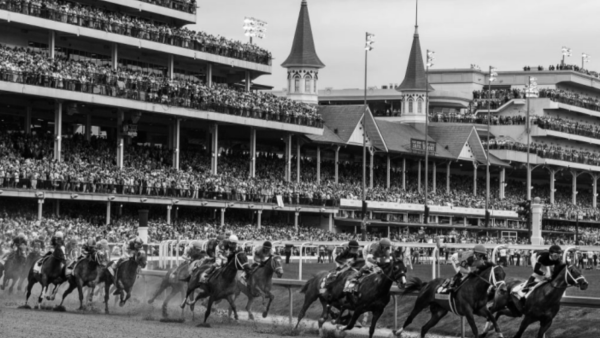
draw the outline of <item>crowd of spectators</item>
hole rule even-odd
[[[0,46],[0,80],[53,88],[146,101],[242,116],[318,127],[322,127],[322,120],[314,106],[278,97],[268,92],[247,92],[235,89],[224,84],[205,85],[200,81],[180,80],[170,80],[162,74],[151,72],[144,72],[126,67],[111,68],[110,66],[87,61],[56,57],[52,59],[43,51],[20,47]]]
[[[0,8],[11,11],[78,26],[128,36],[160,43],[243,60],[253,62],[270,65],[272,57],[270,52],[248,42],[243,42],[209,34],[201,31],[196,31],[138,17],[116,11],[112,11],[95,6],[90,6],[75,2],[60,0],[5,0],[0,3]]]
[[[572,65],[561,63],[562,64],[550,65],[548,66],[548,70],[552,71],[565,70],[569,70],[574,71],[591,76],[598,78],[600,78],[600,74],[598,72],[589,70],[581,67],[577,65]],[[543,66],[539,65],[539,66],[533,68],[538,70],[539,71],[543,71],[545,70]],[[524,66],[523,69],[525,71],[531,71],[531,67],[529,66]]]
[[[532,142],[529,146],[529,153],[534,154],[540,157],[550,159],[600,166],[600,153],[579,149],[570,148],[551,144]],[[490,149],[506,150],[510,150],[522,152],[527,152],[527,144],[521,143],[508,138],[490,139]],[[484,147],[487,147],[487,141],[483,140]]]
[[[172,9],[189,13],[194,14],[196,13],[196,0],[138,0],[140,1]]]

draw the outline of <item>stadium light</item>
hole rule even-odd
[[[491,82],[495,81],[498,75],[497,70],[497,68],[490,66],[489,82]]]
[[[562,46],[562,56],[563,54],[562,62],[563,66],[565,63],[565,57],[568,57],[572,56],[572,52],[570,48]]]
[[[375,35],[367,32],[366,35],[365,51],[370,51],[374,49],[373,45],[375,41]]]
[[[582,53],[582,64],[581,68],[584,69],[585,69],[584,64],[589,62],[591,60],[589,60],[591,56],[591,55],[584,53]]]
[[[261,39],[265,38],[266,27],[267,29],[267,23],[261,20],[251,17],[245,17],[243,22],[244,22],[243,28],[245,32],[245,36],[248,36],[250,39],[250,43],[252,43],[252,38],[255,37]]]
[[[434,54],[436,53],[433,51],[429,51],[428,49],[427,54],[427,67],[432,67],[434,65],[433,61],[435,58]]]

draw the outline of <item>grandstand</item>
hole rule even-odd
[[[113,224],[121,206],[150,210],[165,224],[172,224],[177,210],[208,209],[221,227],[229,224],[228,215],[243,213],[253,228],[261,229],[263,216],[295,228],[308,227],[345,234],[344,239],[360,231],[361,219],[368,217],[371,236],[393,236],[421,240],[438,236],[455,241],[457,232],[468,234],[462,238],[499,238],[504,241],[524,241],[530,231],[517,216],[515,204],[527,198],[526,140],[530,141],[531,196],[545,200],[544,236],[572,242],[574,225],[580,218],[582,231],[591,233],[587,241],[594,242],[594,225],[598,220],[596,188],[600,167],[598,119],[600,112],[596,74],[561,65],[545,70],[500,72],[487,100],[488,74],[476,69],[433,70],[426,74],[418,34],[415,30],[405,77],[400,85],[392,84],[368,89],[368,110],[362,104],[363,90],[319,89],[318,74],[325,64],[316,53],[306,0],[302,2],[290,54],[281,65],[288,70],[287,90],[278,93],[257,82],[259,77],[272,74],[272,54],[254,44],[188,30],[184,25],[197,22],[194,1],[136,1],[68,2],[5,0],[0,8],[0,94],[1,114],[0,149],[0,197],[15,200],[37,201],[37,218],[61,214],[60,207],[74,201],[102,207],[105,224]],[[369,139],[367,215],[360,214],[363,133]],[[491,188],[491,226],[484,227],[486,144],[490,137]],[[429,218],[424,226],[424,145],[433,148],[429,155]],[[523,90],[529,76],[536,76],[541,97],[526,100]],[[528,100],[533,123],[530,133],[524,132]],[[493,122],[488,135],[486,123],[489,100]],[[426,106],[431,120],[425,135]]]

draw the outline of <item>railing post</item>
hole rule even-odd
[[[290,326],[293,322],[293,297],[292,288],[290,287],[288,287],[289,299],[289,320]]]
[[[465,320],[464,316],[461,316],[461,338],[465,338]]]
[[[393,296],[394,304],[394,331],[395,333],[398,329],[398,302],[397,295],[395,295]]]

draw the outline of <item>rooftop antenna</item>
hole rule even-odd
[[[418,0],[416,0],[416,5],[415,22],[415,34],[419,33],[418,32]]]

